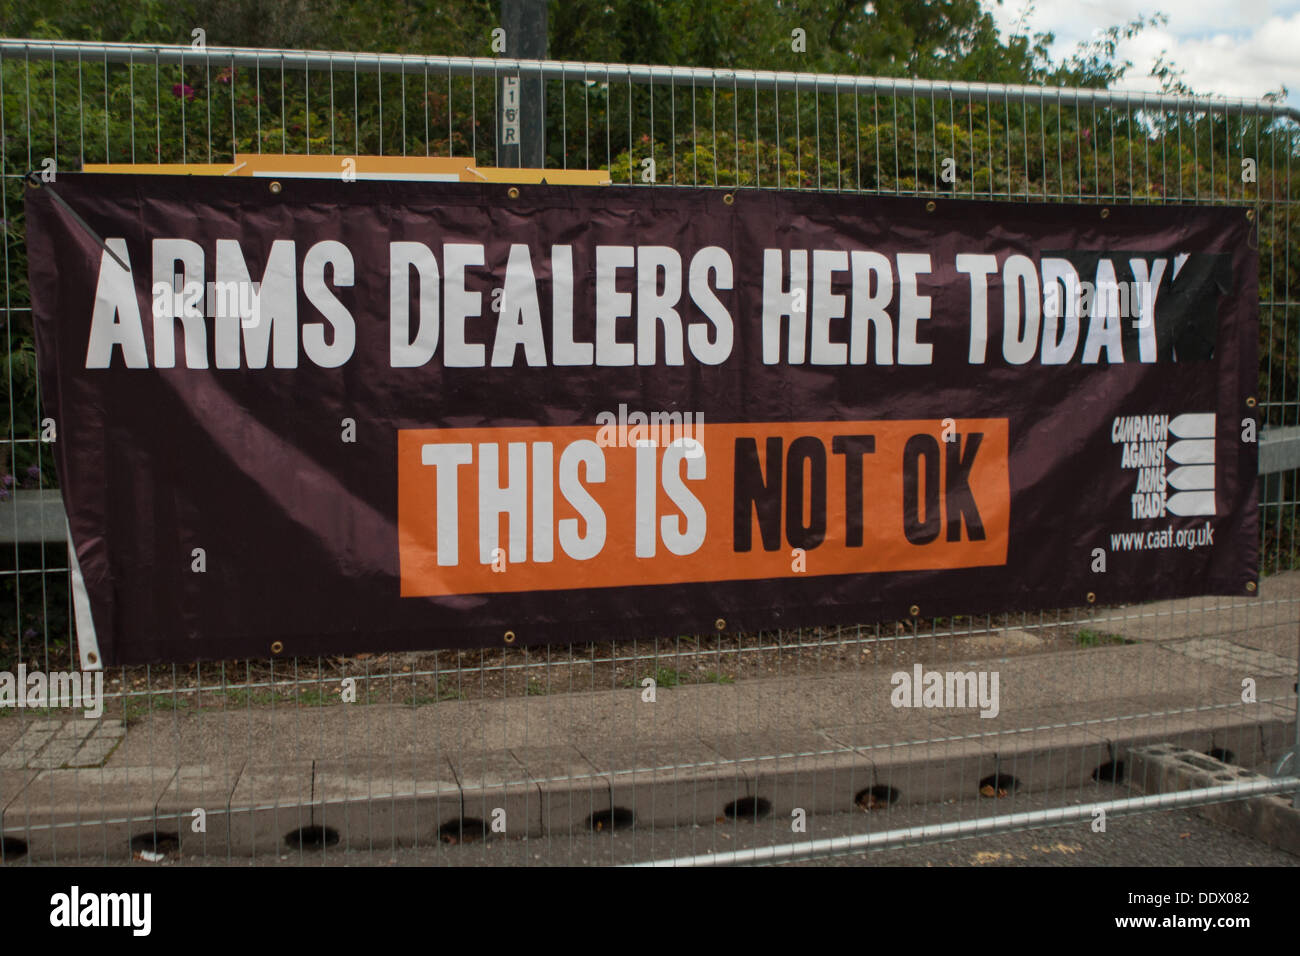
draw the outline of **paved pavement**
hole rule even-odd
[[[815,820],[853,819],[856,804],[889,804],[891,813],[923,808],[944,818],[1048,793],[1083,795],[1133,746],[1165,739],[1199,751],[1230,752],[1233,761],[1256,770],[1276,760],[1294,740],[1297,631],[1300,626],[1300,573],[1266,579],[1259,599],[1194,599],[1135,608],[1100,610],[1065,641],[1036,629],[957,637],[940,634],[864,645],[860,661],[837,672],[659,688],[652,703],[639,687],[480,700],[448,700],[417,707],[376,704],[234,708],[214,713],[154,712],[128,724],[8,716],[0,720],[0,798],[5,836],[34,860],[113,859],[126,855],[129,839],[156,831],[180,836],[183,854],[229,859],[277,853],[291,831],[365,851],[437,843],[439,828],[465,819],[471,829],[503,820],[508,834],[575,848],[603,838],[630,814],[637,827],[636,855],[659,854],[666,840],[717,829],[716,819],[763,801],[776,821],[799,809]],[[981,704],[930,706],[918,689],[914,706],[899,706],[900,675],[911,681],[917,670],[973,673],[989,694]],[[201,810],[206,833],[193,834],[194,810]],[[1242,700],[1246,681],[1255,700]]]

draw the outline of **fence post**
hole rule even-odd
[[[544,95],[544,81],[539,73],[522,75],[516,74],[502,78],[499,103],[499,164],[504,167],[540,168],[544,166],[543,125]],[[506,33],[506,54],[513,59],[546,59],[548,47],[547,34],[548,24],[546,3],[535,0],[501,0],[501,21]]]

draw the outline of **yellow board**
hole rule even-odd
[[[544,179],[550,185],[609,185],[609,170],[476,167],[471,159],[460,157],[406,157],[329,155],[237,154],[233,163],[209,164],[85,164],[84,172],[168,175],[193,175],[292,178],[341,178],[346,171],[359,180],[444,181],[538,184]]]
[[[125,164],[96,164],[88,163],[83,166],[83,172],[93,173],[176,175],[198,175],[203,176],[242,175],[235,171],[235,165],[230,163],[216,164]]]
[[[236,153],[234,165],[238,175],[286,178],[341,178],[346,171],[359,180],[459,181],[464,168],[473,162],[467,158],[445,157],[408,157],[329,155],[244,154]]]
[[[544,178],[549,185],[610,185],[609,170],[517,168],[474,167],[470,166],[462,170],[460,177],[462,181],[504,183],[537,184]]]

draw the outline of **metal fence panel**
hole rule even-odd
[[[624,65],[0,39],[0,115],[7,407],[0,523],[0,669],[76,670],[72,590],[36,378],[23,235],[24,176],[94,162],[227,162],[238,152],[463,156],[498,166],[500,80],[522,74],[542,80],[544,153],[549,168],[608,168],[613,182],[1059,202],[1244,204],[1257,216],[1261,270],[1261,592],[1256,599],[1218,598],[742,634],[706,633],[612,642],[589,635],[566,646],[115,668],[105,674],[107,712],[96,721],[0,709],[0,791],[5,859],[114,861],[157,849],[200,860],[414,860],[447,864],[776,861],[1069,821],[1085,833],[1098,807],[1115,813],[1247,798],[1296,788],[1294,764],[1271,778],[1213,777],[1176,797],[1135,776],[1131,747],[1166,740],[1260,770],[1275,766],[1299,740],[1295,710],[1300,590],[1296,540],[1300,206],[1291,181],[1300,164],[1300,114],[1279,104],[1166,95]],[[997,671],[1008,694],[1000,718],[890,707],[889,675],[914,666]],[[355,680],[356,703],[343,703],[345,680]]]

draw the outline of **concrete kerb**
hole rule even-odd
[[[873,785],[874,769],[871,759],[863,753],[832,739],[823,732],[800,732],[785,731],[760,735],[735,735],[711,742],[710,746],[746,776],[750,796],[766,802],[769,813],[788,819],[797,808],[811,814],[853,810],[855,794]]]
[[[1261,719],[1261,732],[1260,736],[1263,753],[1262,758],[1272,763],[1296,746],[1296,700],[1293,695],[1289,702],[1274,702],[1264,706],[1264,715]]]
[[[10,863],[28,855],[28,846],[27,833],[18,820],[19,814],[15,814],[15,824],[13,832],[5,828],[5,809],[25,790],[29,783],[39,775],[40,771],[32,769],[23,769],[11,770],[7,769],[0,773],[0,833],[4,837],[0,844],[0,862]]]
[[[337,842],[349,848],[364,850],[380,846],[414,846],[434,842],[441,824],[460,819],[462,812],[462,790],[450,763],[444,758],[339,761],[317,761],[314,766],[311,826],[324,829],[312,835],[329,846]]]
[[[1112,760],[1111,749],[1106,740],[1088,728],[1067,726],[1005,731],[987,742],[993,759],[981,766],[977,789],[984,797],[983,782],[995,777],[988,785],[994,788],[995,797],[998,790],[1007,790],[1010,797],[1019,792],[1042,792],[1086,786],[1099,778],[1095,774]]]
[[[742,765],[727,758],[717,750],[699,741],[683,741],[680,745],[631,747],[625,746],[609,752],[584,754],[597,770],[608,777],[611,787],[611,807],[631,812],[638,825],[668,826],[712,823],[730,808],[737,809],[737,802],[754,795],[752,782]]]
[[[529,778],[528,770],[509,750],[490,753],[452,756],[450,763],[461,792],[460,810],[455,818],[442,820],[440,826],[458,820],[465,820],[468,833],[478,823],[484,824],[489,834],[503,832],[508,836],[540,836],[543,832],[542,794],[538,784]],[[493,829],[498,823],[504,828],[501,832]]]
[[[131,838],[154,831],[157,804],[175,776],[175,768],[126,767],[40,771],[4,809],[2,831],[5,838],[22,841],[26,846],[26,857],[35,860],[119,860],[131,858]]]
[[[859,794],[875,786],[877,803],[884,798],[888,803],[909,804],[938,803],[972,798],[978,790],[977,782],[983,773],[991,772],[992,752],[987,741],[976,735],[956,735],[944,722],[929,725],[930,739],[899,743],[881,743],[879,730],[868,726],[828,728],[824,732],[830,741],[853,749],[866,764],[870,771],[864,779],[851,781],[853,792],[845,799],[840,795],[836,810],[852,809]]]
[[[1131,748],[1128,753],[1146,793],[1167,793],[1200,788],[1264,780],[1265,776],[1174,744],[1162,743]],[[1197,812],[1213,821],[1300,856],[1300,808],[1293,807],[1289,795],[1269,794],[1242,800],[1228,801],[1200,806]]]
[[[524,767],[527,777],[539,790],[542,836],[587,832],[602,821],[600,815],[609,813],[613,807],[610,778],[597,770],[574,746],[514,748],[509,752]]]
[[[200,766],[181,766],[158,801],[155,816],[157,833],[175,835],[183,852],[199,856],[227,855],[232,852],[230,835],[231,805],[232,796],[243,768],[243,763],[226,767]]]
[[[26,801],[10,796],[4,819],[4,835],[25,841],[30,859],[129,856],[131,838],[153,832],[178,835],[184,852],[212,854],[216,847],[239,857],[286,847],[285,837],[302,827],[329,827],[351,848],[432,843],[440,825],[466,817],[490,825],[495,809],[505,809],[508,836],[586,833],[594,816],[611,828],[620,821],[599,816],[615,807],[632,811],[638,823],[660,826],[710,822],[741,797],[762,798],[771,812],[785,817],[797,807],[811,814],[851,810],[859,794],[880,787],[875,805],[971,800],[983,779],[994,773],[1015,777],[1022,791],[1086,785],[1098,765],[1157,739],[1203,758],[1208,744],[1235,729],[1245,740],[1265,733],[1259,723],[1212,713],[1162,718],[1161,727],[1136,727],[1107,741],[1084,727],[1046,728],[986,738],[970,735],[895,745],[873,745],[870,727],[831,728],[821,733],[729,738],[712,747],[693,741],[685,752],[621,751],[594,762],[569,746],[489,754],[458,765],[442,761],[422,762],[417,769],[323,763],[228,769],[193,767],[150,775],[150,768],[27,772]],[[1146,789],[1169,787],[1163,780],[1148,780],[1149,764],[1130,762],[1127,774]],[[1281,709],[1264,719],[1278,738],[1291,725]],[[206,810],[206,833],[192,833],[193,809]]]
[[[1157,744],[1170,744],[1202,755],[1216,749],[1231,750],[1239,762],[1253,755],[1256,761],[1266,760],[1270,752],[1268,741],[1282,739],[1287,725],[1294,734],[1294,717],[1289,718],[1274,708],[1246,705],[1228,710],[1197,711],[1181,714],[1127,718],[1106,724],[1106,734],[1114,753],[1121,757],[1134,749]],[[1143,767],[1129,764],[1127,775],[1134,784],[1145,789],[1149,783],[1142,778]]]
[[[248,856],[284,848],[287,834],[313,826],[312,801],[313,761],[287,761],[276,765],[248,765],[242,769],[230,798],[228,823],[231,854]]]

